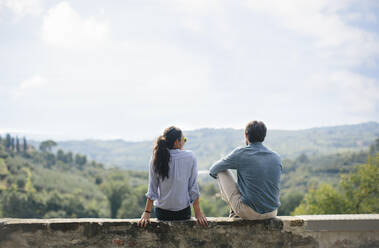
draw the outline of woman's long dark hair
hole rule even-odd
[[[172,126],[165,129],[163,135],[159,136],[156,141],[153,151],[153,164],[154,170],[158,177],[162,179],[162,181],[167,177],[168,179],[169,167],[168,163],[170,159],[170,154],[169,149],[172,149],[176,140],[181,139],[182,135],[182,131],[178,128],[174,126]]]

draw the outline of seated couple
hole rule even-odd
[[[250,121],[245,129],[246,146],[238,148],[222,159],[213,164],[210,170],[210,175],[217,180],[222,197],[230,207],[230,217],[238,217],[251,220],[272,218],[277,215],[277,210],[280,205],[279,198],[279,184],[282,167],[280,157],[262,144],[266,135],[267,130],[265,124],[259,121]],[[179,220],[186,220],[191,218],[191,205],[193,206],[195,217],[200,226],[207,226],[207,219],[200,209],[199,200],[199,190],[197,180],[197,160],[193,153],[183,149],[186,139],[179,128],[169,126],[157,140],[154,148],[149,170],[149,181],[146,206],[138,225],[144,228],[150,221],[150,215],[154,204],[157,219],[166,221]],[[237,183],[229,169],[237,169]]]

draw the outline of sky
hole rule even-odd
[[[31,137],[62,139],[105,139],[146,140],[160,135],[165,127],[175,125],[185,130],[204,128],[243,128],[249,120],[263,120],[270,129],[299,129],[374,121],[379,121],[379,1],[373,0],[238,0],[234,1],[218,0],[137,0],[111,1],[89,0],[61,1],[49,0],[0,0],[0,135],[6,132],[26,134]]]

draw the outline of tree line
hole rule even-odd
[[[85,155],[66,152],[60,149],[55,149],[58,145],[55,141],[47,140],[40,143],[38,149],[28,144],[24,137],[20,147],[26,144],[26,149],[17,150],[17,138],[6,135],[4,139],[0,137],[0,217],[35,218],[82,218],[86,217],[135,218],[139,217],[144,208],[148,177],[147,172],[121,170],[117,168],[107,168],[102,164],[88,159]],[[279,215],[357,213],[378,213],[379,200],[378,195],[379,139],[364,152],[336,154],[313,158],[303,154],[293,160],[283,160],[284,170],[282,180],[282,192],[281,199],[282,205],[279,210]],[[200,180],[199,185],[201,197],[201,206],[206,216],[228,216],[228,206],[221,200],[218,188],[215,181]],[[16,146],[12,149],[12,137]],[[322,183],[312,183],[313,179]]]

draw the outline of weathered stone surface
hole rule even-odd
[[[256,221],[234,220],[227,218],[209,218],[209,225],[206,229],[198,226],[194,220],[179,222],[160,222],[153,219],[151,224],[144,228],[137,227],[138,219],[0,219],[0,248],[53,247],[194,247],[218,247],[222,248],[233,247],[241,248],[246,247],[379,247],[379,215],[345,215],[343,216],[306,216],[292,217],[284,216],[273,219]],[[366,220],[369,224],[367,229],[361,227]],[[331,230],[327,230],[327,223],[331,224]],[[358,229],[354,229],[355,223],[359,223]],[[339,224],[332,225],[334,221]],[[318,226],[322,227],[319,231]]]

